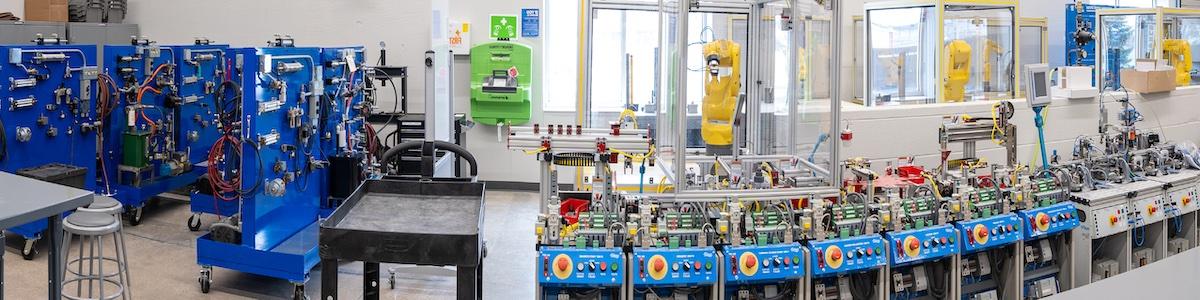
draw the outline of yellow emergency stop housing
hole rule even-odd
[[[704,45],[702,54],[706,64],[704,76],[704,95],[702,99],[702,113],[701,134],[703,140],[709,148],[726,148],[731,147],[733,140],[733,121],[741,88],[741,46],[731,40],[715,40]]]
[[[1014,0],[897,0],[868,2],[864,4],[863,26],[867,35],[864,39],[863,102],[866,106],[1014,99],[1017,95],[1020,78],[1019,16],[1018,2]]]

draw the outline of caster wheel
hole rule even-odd
[[[142,218],[142,214],[143,208],[139,207],[126,212],[125,213],[127,219],[130,226],[137,226],[141,224]]]
[[[22,248],[21,254],[23,259],[28,261],[34,259],[38,253],[36,246],[38,239],[26,239]]]
[[[395,288],[396,282],[395,275],[394,273],[389,275],[389,279],[388,280],[389,284],[389,288],[394,290]]]
[[[211,288],[211,271],[207,269],[201,270],[201,274],[198,279],[201,292],[206,294],[210,292]]]
[[[293,300],[308,300],[308,298],[305,294],[304,290],[304,285],[302,284],[297,284],[299,285],[295,285],[294,289]]]
[[[201,224],[200,215],[196,214],[194,214],[188,218],[187,225],[187,226],[189,230],[194,232],[199,230],[201,226]]]

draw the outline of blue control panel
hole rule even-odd
[[[554,247],[543,247],[538,254],[537,266],[538,282],[544,286],[607,287],[620,286],[624,281],[624,255],[621,248],[593,248],[581,249]]]
[[[962,253],[970,253],[1015,243],[1023,238],[1022,222],[1020,217],[1013,213],[1007,213],[986,218],[963,221],[956,222],[956,226],[960,233],[962,243],[960,243]]]
[[[933,260],[951,256],[958,253],[957,238],[958,234],[952,225],[946,224],[918,229],[885,233],[888,245],[892,247],[891,264],[897,266]]]
[[[888,263],[885,251],[886,241],[879,235],[866,235],[850,238],[810,242],[809,247],[812,263],[812,277],[820,277],[834,275],[882,267]]]
[[[792,280],[801,278],[805,275],[804,254],[799,243],[760,246],[734,246],[726,247],[723,252],[727,262],[723,268],[727,284],[745,284],[763,282],[776,282],[784,280]]]
[[[638,287],[659,287],[713,285],[718,281],[718,264],[715,249],[711,248],[682,248],[678,249],[658,248],[651,249],[635,249],[630,262],[634,285]]]
[[[1024,237],[1026,240],[1038,238],[1049,235],[1072,230],[1080,225],[1077,210],[1072,202],[1064,202],[1048,206],[1021,211],[1017,213],[1020,218],[1030,226],[1025,226]]]

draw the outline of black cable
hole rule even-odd
[[[381,132],[385,132],[387,127],[392,124],[397,114],[401,113],[399,109],[399,103],[401,102],[400,95],[396,87],[396,85],[391,76],[384,71],[380,69],[376,69],[377,72],[383,73],[385,78],[387,82],[391,83],[391,88],[393,89],[394,103],[393,109],[391,113],[387,122],[378,130],[376,130],[377,133]],[[393,134],[388,134],[389,139]],[[399,130],[397,126],[397,133]]]

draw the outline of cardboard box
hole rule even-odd
[[[68,0],[25,0],[25,20],[30,21],[41,21],[64,22],[68,22]]]
[[[1132,69],[1122,69],[1120,72],[1120,77],[1121,84],[1124,88],[1141,93],[1156,93],[1172,91],[1176,89],[1175,76],[1175,71],[1172,69],[1162,69],[1150,71],[1139,71]]]

